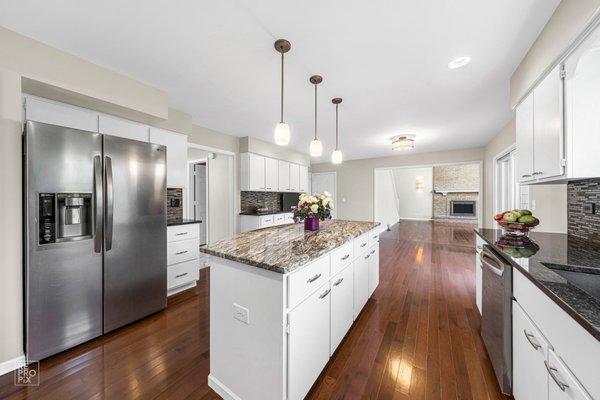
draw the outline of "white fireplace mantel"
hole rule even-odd
[[[439,193],[445,196],[449,193],[479,193],[479,189],[449,189],[438,188],[434,189],[434,193]]]

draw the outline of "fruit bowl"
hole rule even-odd
[[[517,236],[526,236],[530,230],[539,225],[539,219],[535,218],[529,210],[517,210],[503,212],[495,215],[494,218],[501,227],[508,235]]]

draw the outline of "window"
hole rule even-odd
[[[495,171],[496,175],[494,193],[495,191],[495,213],[508,210],[512,210],[518,208],[529,208],[529,192],[527,186],[521,186],[516,175],[516,149],[512,150],[496,159]]]

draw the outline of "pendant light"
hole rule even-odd
[[[335,98],[331,100],[334,105],[335,103],[336,111],[336,141],[335,150],[332,152],[331,159],[332,164],[341,164],[343,159],[343,157],[342,153],[339,149],[339,137],[338,120],[338,116],[339,112],[338,111],[339,105],[342,101],[342,98]]]
[[[288,125],[284,121],[283,115],[284,103],[284,54],[288,52],[291,48],[291,43],[284,39],[278,39],[274,44],[275,50],[281,54],[281,92],[280,115],[280,122],[276,125],[274,133],[274,137],[276,145],[284,146],[288,145],[290,140],[290,130]]]
[[[310,155],[313,157],[321,157],[323,149],[322,141],[318,140],[317,133],[317,85],[321,83],[323,79],[320,75],[315,75],[310,77],[309,81],[314,85],[314,89],[315,97],[314,101],[315,107],[315,114],[314,139],[311,141],[309,149]]]

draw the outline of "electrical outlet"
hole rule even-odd
[[[531,200],[530,204],[532,212],[533,211],[535,211],[536,207],[536,200]]]
[[[249,324],[249,310],[246,308],[242,306],[235,303],[233,305],[233,315],[234,319],[236,319],[246,324]]]
[[[595,214],[595,203],[585,203],[587,204],[583,204],[583,212],[586,214]]]

